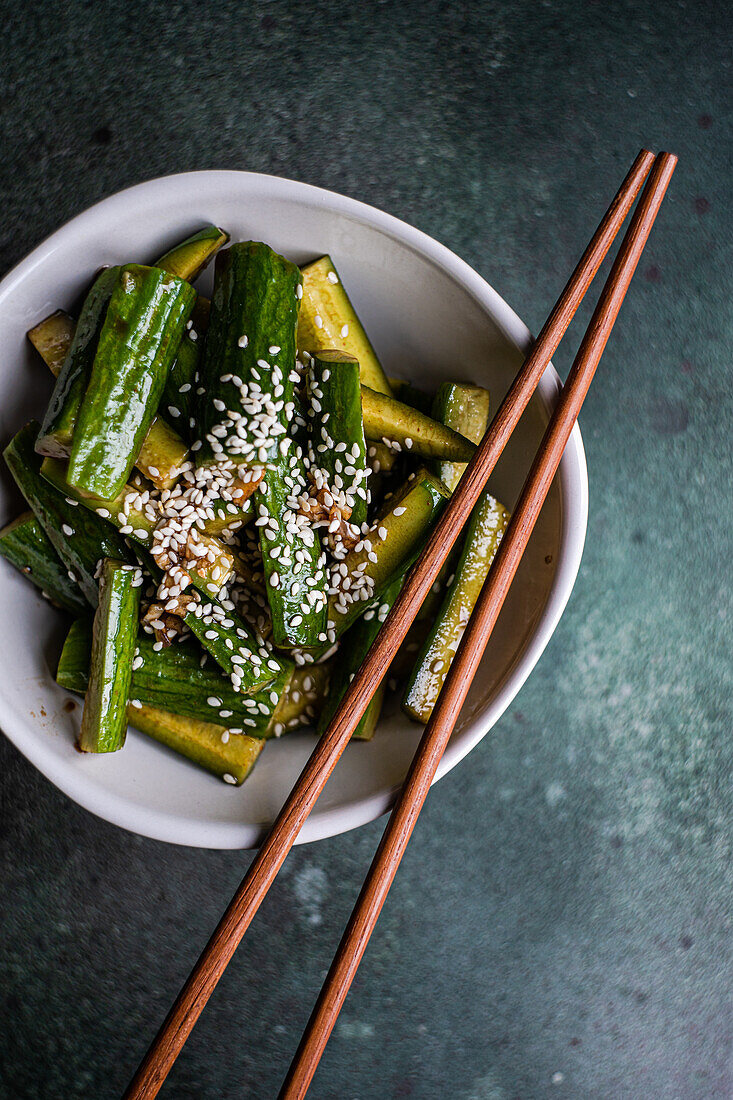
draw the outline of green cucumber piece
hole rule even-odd
[[[424,458],[437,458],[468,463],[476,449],[472,442],[451,429],[392,397],[373,391],[361,385],[364,430],[366,438],[380,440]]]
[[[231,247],[217,257],[210,318],[200,384],[204,391],[199,406],[201,446],[197,459],[200,466],[228,458],[239,464],[255,465],[277,459],[279,436],[286,435],[294,392],[295,340],[299,301],[296,292],[302,281],[297,267],[262,243],[244,242]],[[275,410],[264,431],[258,429],[266,413],[253,413],[251,406],[259,393],[270,395]],[[237,432],[227,414],[228,409],[237,413],[246,427]],[[225,423],[228,431],[220,431]]]
[[[328,695],[317,726],[319,736],[324,733],[350,684],[377,636],[386,617],[402,587],[406,573],[402,572],[384,588],[379,599],[370,605],[359,620],[346,632],[340,644]],[[369,740],[373,737],[382,707],[387,681],[385,676],[374,694],[352,735],[352,740]]]
[[[40,454],[56,457],[66,457],[70,452],[78,413],[86,391],[99,339],[108,306],[120,272],[120,267],[111,267],[103,270],[96,278],[83,304],[68,352],[57,378],[53,393],[39,432],[35,447]]]
[[[275,679],[292,671],[293,662],[276,654],[268,644],[258,640],[246,624],[235,612],[223,609],[215,600],[199,605],[199,615],[192,612],[185,614],[184,621],[194,635],[231,679],[234,687],[247,696],[262,689]]]
[[[120,269],[100,335],[88,385],[75,425],[67,476],[70,484],[102,497],[111,498],[121,491],[136,459],[156,412],[168,372],[174,358],[195,299],[195,292],[190,284],[158,269],[129,264]]]
[[[82,752],[105,753],[119,750],[124,744],[127,726],[127,708],[132,677],[132,665],[138,628],[142,574],[140,569],[112,559],[104,559],[100,575],[98,604],[94,619],[88,687],[86,693],[78,745]]]
[[[342,592],[330,597],[328,612],[327,635],[331,644],[347,630],[367,609],[374,600],[379,599],[390,584],[413,565],[423,546],[426,538],[445,505],[449,493],[439,480],[425,468],[421,468],[388,503],[386,509],[363,540],[365,545],[359,544],[344,559],[348,576],[353,579],[359,573],[369,580],[370,584],[360,586],[366,597],[346,602]],[[376,562],[370,560],[369,553],[376,557]]]
[[[387,473],[392,470],[396,460],[396,453],[380,441],[369,440],[367,444],[367,453],[370,466],[374,474]]]
[[[172,488],[180,476],[181,469],[188,458],[188,446],[181,437],[167,422],[157,416],[152,419],[149,429],[142,442],[134,464],[156,487],[162,490]]]
[[[290,452],[266,472],[266,491],[262,498],[258,491],[259,516],[254,522],[261,525],[259,532],[267,597],[272,620],[272,640],[275,645],[285,648],[314,646],[324,638],[327,602],[325,560],[316,530],[289,509],[288,500],[295,491],[304,491],[306,483],[304,464],[298,447],[290,446]]]
[[[278,737],[287,732],[310,725],[317,719],[324,704],[331,675],[331,666],[327,663],[295,667],[283,690],[270,722],[270,729],[273,736]]]
[[[366,521],[368,500],[367,477],[367,457],[362,418],[359,363],[356,359],[340,351],[326,350],[309,355],[307,379],[311,445],[311,475],[314,465],[324,471],[326,486],[346,495],[344,513],[351,523],[359,527]]]
[[[487,389],[468,383],[443,382],[439,388],[432,405],[431,414],[434,420],[457,432],[475,444],[479,444],[488,427],[490,411],[490,395]],[[451,491],[455,490],[466,467],[466,463],[438,460],[434,467],[436,473]]]
[[[326,255],[302,268],[303,282],[302,300],[298,324],[298,348],[302,351],[340,350],[356,358],[360,365],[362,383],[379,392],[390,394],[391,389],[385,373],[347,294],[330,256]]]
[[[0,530],[0,555],[13,565],[48,597],[57,606],[76,615],[85,613],[89,607],[77,582],[71,579],[44,530],[32,512],[27,511]]]
[[[195,440],[197,403],[199,399],[196,392],[199,387],[200,368],[203,346],[196,328],[185,331],[178,349],[177,355],[167,377],[161,401],[161,409],[165,415],[174,420],[181,434],[189,444]]]
[[[219,250],[229,242],[229,234],[214,225],[209,225],[176,245],[155,262],[155,266],[181,279],[192,282],[200,275]]]
[[[306,678],[289,665],[262,690],[248,697],[235,690],[228,676],[191,640],[156,651],[151,635],[139,633],[133,664],[130,705],[133,716],[141,706],[149,706],[196,721],[221,725],[263,739],[279,735],[286,728],[275,729],[274,714],[282,715],[281,723],[285,723],[314,703],[313,692],[306,699],[296,686]],[[82,694],[87,691],[92,637],[91,619],[83,618],[73,623],[63,647],[56,675],[57,683],[67,690]],[[294,677],[294,687],[288,688]]]
[[[140,491],[128,483],[112,501],[88,493],[68,484],[66,462],[48,458],[41,463],[40,471],[43,477],[58,489],[68,499],[79,501],[85,507],[111,524],[136,544],[147,549],[152,545],[153,535],[158,519],[149,516],[144,506],[139,503]],[[202,557],[198,566],[189,570],[194,586],[207,596],[216,595],[231,576],[233,570],[239,574],[240,559],[238,555],[215,537],[218,533],[247,515],[252,505],[247,500],[234,516],[226,510],[226,505],[221,501],[221,513],[213,520],[207,520],[204,531],[199,533],[200,541],[215,553],[213,560]]]
[[[41,475],[41,458],[34,450],[34,443],[38,433],[38,424],[32,420],[13,438],[4,451],[4,458],[18,486],[62,561],[92,607],[96,607],[98,596],[97,566],[102,558],[111,557],[134,563],[135,559],[123,536],[103,519],[76,504],[72,497],[58,491]]]
[[[179,476],[180,468],[188,457],[188,447],[181,437],[164,421],[156,415],[142,444],[136,463],[138,469],[160,489],[171,488]],[[58,311],[45,319],[27,333],[28,337],[56,377],[74,338],[75,323],[71,317],[62,311]],[[74,425],[78,409],[74,413],[73,421]]]
[[[325,573],[317,532],[289,509],[288,500],[305,489],[306,481],[301,452],[287,433],[294,414],[295,340],[301,278],[298,268],[263,244],[248,242],[233,246],[217,258],[213,297],[202,378],[205,393],[200,410],[202,435],[199,465],[227,458],[244,465],[266,467],[265,479],[257,494],[258,526],[275,645],[286,647],[315,645],[325,626]],[[228,411],[240,417],[234,429]]]
[[[448,587],[438,615],[418,657],[408,681],[403,698],[403,708],[410,717],[419,722],[427,722],[437,699],[464,631],[479,595],[509,519],[509,514],[489,493],[484,492],[472,513],[466,532],[461,555],[452,583]]]
[[[37,324],[27,332],[27,337],[32,345],[38,352],[53,374],[54,378],[57,378],[63,366],[73,339],[76,324],[73,318],[63,310],[57,310]]]
[[[435,417],[431,411],[434,399],[432,395],[416,386],[409,381],[390,377],[389,381],[393,396],[401,402],[429,416]]]
[[[431,413],[434,419],[459,432],[478,445],[488,426],[490,409],[489,391],[469,383],[444,382],[440,387],[433,402]],[[394,666],[396,674],[400,679],[409,674],[425,639],[426,631],[435,621],[444,598],[447,581],[454,576],[461,553],[460,539],[449,555],[438,576],[421,606],[395,660]],[[466,465],[437,460],[431,467],[451,492],[455,490]]]
[[[234,785],[240,786],[251,773],[265,745],[265,740],[241,734],[231,734],[225,726],[184,717],[144,705],[138,708],[128,707],[128,719],[131,725],[150,737],[188,759],[193,763]]]

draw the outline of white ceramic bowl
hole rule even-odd
[[[232,171],[205,171],[156,179],[107,198],[63,226],[9,273],[0,285],[0,441],[3,445],[28,418],[41,415],[50,392],[50,376],[25,339],[26,329],[57,307],[71,307],[100,265],[134,260],[147,261],[207,221],[225,226],[234,240],[260,239],[299,263],[330,252],[387,372],[433,389],[445,377],[489,386],[495,409],[521,363],[531,335],[515,313],[481,277],[445,247],[394,217],[345,197],[286,179]],[[0,605],[4,613],[0,638],[0,725],[25,756],[74,801],[109,821],[152,838],[202,847],[233,848],[255,846],[288,794],[315,742],[311,733],[295,734],[269,745],[243,788],[229,787],[131,729],[124,751],[106,756],[80,755],[72,747],[80,714],[63,709],[69,697],[55,685],[53,676],[65,622],[10,565],[0,560]],[[437,776],[451,770],[487,733],[513,699],[545,648],[570,595],[582,553],[587,519],[587,474],[580,432],[576,426],[549,497]],[[375,819],[389,808],[423,729],[402,717],[397,700],[390,700],[373,742],[348,747],[299,837],[303,842],[337,834]],[[494,493],[512,507],[559,390],[557,374],[549,367],[492,479]],[[2,472],[0,520],[7,523],[23,506],[6,470]]]

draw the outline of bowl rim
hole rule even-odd
[[[306,206],[317,206],[374,228],[423,256],[469,293],[511,344],[526,355],[533,341],[529,330],[502,296],[465,261],[425,232],[376,207],[340,193],[284,177],[231,169],[206,169],[160,176],[133,185],[97,201],[55,230],[9,270],[0,282],[0,309],[19,284],[76,235],[80,227],[123,214],[140,195],[185,193],[193,187],[200,194],[205,185],[234,183],[263,188],[271,198],[303,201]],[[438,767],[434,783],[451,771],[487,734],[515,698],[541,656],[562,615],[577,577],[586,536],[589,492],[586,460],[579,424],[575,425],[559,468],[561,528],[555,573],[546,603],[522,652],[489,704],[462,730],[460,741],[451,740]],[[227,821],[201,822],[174,812],[134,805],[125,798],[91,787],[84,773],[50,761],[34,728],[0,696],[0,715],[3,731],[25,757],[62,792],[89,811],[111,823],[153,839],[196,847],[231,849],[256,847],[269,826]],[[380,793],[311,813],[295,842],[301,844],[337,835],[376,819],[390,809],[400,788],[395,786]],[[551,413],[562,385],[553,364],[548,366],[536,392]]]

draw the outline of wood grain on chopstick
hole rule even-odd
[[[155,1097],[206,1003],[253,918],[371,699],[486,483],[489,476],[602,261],[626,217],[653,163],[653,155],[644,149],[638,155],[543,328],[436,527],[377,638],[313,752],[224,915],[192,971],[126,1091],[126,1100]]]
[[[558,467],[573,428],[676,165],[675,156],[660,154],[610,273],[486,581],[455,656],[399,796],[281,1092],[279,1100],[303,1100],[354,977],[471,684],[512,581]]]

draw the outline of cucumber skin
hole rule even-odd
[[[274,433],[270,447],[255,455],[228,454],[234,460],[251,465],[267,462],[264,489],[257,490],[256,501],[277,522],[276,536],[270,537],[262,525],[259,534],[275,645],[283,647],[308,647],[316,644],[325,627],[326,607],[304,614],[300,606],[307,590],[324,592],[326,578],[321,565],[320,540],[311,527],[312,543],[298,537],[289,548],[280,523],[292,490],[285,482],[285,475],[305,479],[304,469],[292,440],[285,456],[280,451],[279,440],[286,440],[293,405],[294,383],[290,376],[295,364],[296,335],[299,301],[296,292],[302,281],[298,267],[259,242],[248,242],[234,245],[217,257],[214,287],[201,384],[206,391],[199,409],[201,447],[197,461],[199,465],[217,460],[207,437],[224,416],[214,408],[213,400],[222,400],[227,408],[249,415],[242,407],[239,389],[230,382],[222,383],[220,377],[230,374],[247,383],[256,382],[266,391],[271,374],[257,362],[277,364],[281,370],[282,408],[278,416],[279,433]],[[299,574],[270,555],[276,547],[302,550],[305,558]],[[239,347],[240,337],[247,336],[247,347]],[[278,353],[269,353],[270,346],[280,347]],[[297,582],[298,594],[292,595],[291,588]],[[311,586],[306,584],[307,577],[317,582]],[[292,619],[299,616],[301,621],[293,626]],[[278,585],[270,583],[277,573]]]
[[[161,418],[156,416],[141,446],[136,462],[138,469],[160,489],[172,488],[178,476],[178,469],[188,457],[188,447],[174,429]],[[72,341],[75,329],[75,321],[63,311],[57,311],[28,332],[28,338],[56,378],[59,372],[57,368],[58,357],[65,359]],[[44,325],[52,328],[51,339],[45,339]],[[78,402],[73,422],[78,411]],[[155,475],[152,468],[158,471]],[[196,346],[190,341],[191,347]]]
[[[228,677],[210,660],[201,666],[202,652],[195,642],[184,642],[159,651],[153,650],[153,639],[141,632],[137,640],[137,650],[142,662],[133,672],[130,693],[131,699],[150,707],[196,721],[246,729],[247,735],[264,739],[276,736],[271,721],[275,708],[270,695],[274,690],[281,699],[285,697],[292,672],[290,666],[265,689],[248,698],[257,703],[257,711],[243,706],[243,695],[235,691]],[[92,624],[88,617],[74,621],[65,641],[57,669],[56,680],[61,687],[83,695],[87,689],[92,636]],[[206,701],[216,697],[222,704],[216,708]],[[137,707],[132,705],[130,714],[134,715]],[[231,711],[230,715],[222,715],[220,711]]]
[[[53,393],[35,443],[39,453],[54,457],[67,457],[71,450],[73,435],[81,406],[87,389],[98,344],[108,306],[120,271],[120,267],[111,267],[104,270],[98,275],[84,301],[69,349],[63,365],[57,377]]]
[[[402,403],[435,419],[439,419],[432,410],[435,397],[406,380],[391,378],[389,380],[393,396]]]
[[[298,330],[298,346],[301,351],[321,350],[335,348],[353,356],[360,362],[361,381],[376,391],[391,394],[390,384],[351,302],[330,256],[326,255],[302,268],[303,278],[303,293]],[[316,315],[322,320],[319,327],[315,322]],[[348,330],[346,336],[342,335],[344,324]]]
[[[387,585],[378,600],[371,603],[367,609],[376,612],[369,620],[363,616],[353,625],[343,638],[338,654],[327,698],[320,716],[316,729],[319,736],[325,732],[353,677],[358,670],[382,627],[378,612],[383,607],[391,608],[404,583],[406,572],[404,571]],[[373,737],[381,710],[386,687],[386,676],[370,701],[352,736],[352,740],[369,740]]]
[[[157,410],[167,376],[195,300],[195,291],[188,283],[157,269],[130,264],[121,268],[101,331],[87,390],[78,415],[69,459],[68,478],[72,485],[105,498],[115,497],[124,486]]]
[[[433,419],[458,432],[475,444],[479,444],[488,427],[490,415],[490,398],[489,391],[482,387],[466,383],[443,382],[435,395],[430,413]],[[437,460],[433,466],[434,471],[452,492],[457,486],[466,467],[465,463]]]
[[[119,750],[124,744],[127,726],[127,710],[132,674],[132,664],[138,628],[141,586],[133,584],[140,570],[121,562],[105,558],[100,578],[98,607],[94,618],[89,677],[78,744],[82,752],[105,753]]]
[[[70,505],[65,497],[40,474],[42,459],[33,449],[38,430],[37,422],[31,421],[13,438],[4,451],[4,458],[15,480],[67,570],[72,572],[90,606],[97,607],[98,583],[95,573],[100,559],[108,557],[135,563],[135,557],[121,534],[102,518],[82,507]],[[70,537],[63,530],[64,523],[74,531]]]
[[[177,430],[189,444],[194,441],[196,428],[195,419],[198,399],[196,392],[198,385],[197,377],[200,367],[202,352],[202,344],[198,338],[194,341],[186,330],[183,336],[174,362],[171,367],[166,380],[161,400],[161,411],[166,416],[170,416],[169,408],[179,409],[179,416],[174,417]],[[190,386],[184,393],[180,393],[180,386]]]
[[[479,595],[509,518],[509,513],[485,490],[472,513],[466,531],[460,559],[456,568],[453,582],[447,589],[438,614],[413,667],[403,695],[403,709],[413,720],[426,723],[436,702],[454,655]]]
[[[184,621],[202,645],[227,674],[237,671],[242,677],[240,692],[244,695],[251,695],[263,689],[280,676],[290,673],[294,666],[292,662],[270,651],[266,658],[258,651],[264,647],[258,645],[252,633],[243,621],[233,612],[227,611],[225,617],[234,624],[226,628],[218,622],[206,622],[191,612],[184,616]],[[240,665],[233,663],[231,658],[236,655],[248,658],[253,651],[261,658],[261,664],[256,666],[250,662]],[[271,668],[269,662],[278,667]],[[206,637],[212,633],[216,637]]]
[[[0,531],[0,555],[14,566],[49,598],[58,607],[77,616],[88,611],[88,605],[78,584],[70,579],[66,570],[44,530],[32,512],[27,512]]]
[[[155,262],[155,266],[181,279],[192,282],[199,276],[218,251],[229,242],[229,234],[214,225],[209,225],[182,241],[167,252]]]
[[[327,608],[325,596],[326,577],[321,558],[321,547],[317,531],[310,527],[312,542],[308,542],[303,538],[294,539],[292,545],[286,543],[282,531],[281,518],[292,490],[284,482],[284,473],[293,474],[293,468],[284,469],[280,464],[274,468],[269,468],[266,474],[266,492],[262,496],[258,490],[257,499],[278,522],[278,531],[274,538],[267,534],[268,528],[263,526],[259,529],[267,596],[271,614],[273,631],[272,640],[274,645],[283,648],[315,646],[325,629]],[[308,592],[324,594],[320,606],[305,612],[301,606]],[[294,553],[297,548],[303,551],[305,560],[299,573],[295,573]],[[273,559],[271,553],[275,548],[285,546],[291,551],[291,557]],[[297,464],[298,476],[305,480],[303,463],[300,459]],[[279,583],[275,588],[272,583],[275,573]],[[312,578],[316,583],[308,585],[305,578]],[[300,623],[294,624],[295,616],[300,616]]]
[[[338,454],[330,448],[320,454],[314,447],[324,441],[314,428],[324,413],[329,415],[328,423],[322,429],[335,444],[343,442],[349,454],[347,463],[359,471],[366,471],[366,446],[363,426],[360,385],[360,368],[357,360],[343,353],[325,351],[312,353],[308,370],[309,392],[315,384],[322,393],[320,412],[311,406],[308,411],[312,421],[311,430],[315,462],[328,471],[330,483],[337,473],[336,461],[343,467],[339,474],[345,482],[348,476],[343,474],[344,453]],[[360,527],[367,519],[367,498],[353,492],[354,503],[349,522]],[[355,460],[350,456],[353,445],[359,447],[359,458]],[[367,477],[362,477],[358,484],[364,490],[367,486]],[[328,373],[324,382],[324,372]]]
[[[213,400],[221,400],[226,407],[249,416],[242,407],[240,391],[232,382],[222,383],[221,376],[231,374],[246,383],[257,382],[266,392],[270,376],[268,369],[258,366],[258,360],[278,365],[282,373],[283,406],[292,401],[294,388],[290,375],[295,365],[296,349],[296,332],[299,302],[296,291],[302,280],[298,267],[263,244],[249,241],[234,245],[217,256],[208,330],[201,374],[201,384],[205,391],[198,405],[199,434],[202,444],[197,456],[197,465],[208,465],[226,455],[235,461],[257,464],[239,453],[213,453],[209,436],[213,428],[222,422],[225,414],[215,408]],[[266,461],[278,457],[277,435],[266,456]],[[248,341],[246,347],[239,347],[239,339],[245,335]],[[269,352],[270,346],[278,346],[281,350],[274,355]]]

